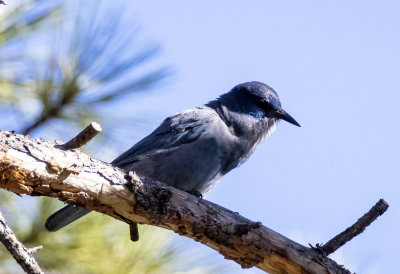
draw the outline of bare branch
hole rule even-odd
[[[264,226],[259,222],[254,222],[222,207],[179,190],[149,179],[137,176],[133,173],[128,174],[123,170],[92,158],[76,150],[60,150],[54,147],[58,142],[50,143],[42,140],[0,131],[0,187],[18,194],[52,197],[106,214],[129,224],[136,222],[165,228],[200,242],[218,251],[227,259],[233,260],[245,268],[255,266],[269,273],[351,273],[330,259],[325,257],[317,251],[299,244]]]
[[[32,254],[33,254],[32,249],[27,249],[20,243],[15,235],[11,229],[6,222],[1,212],[0,213],[0,240],[3,244],[9,251],[17,262],[23,269],[27,273],[38,274],[43,273]],[[37,248],[33,248],[36,249],[37,252]]]
[[[31,248],[28,249],[28,252],[33,255],[35,253],[44,247],[40,245],[40,246],[35,247]]]
[[[58,148],[66,150],[73,149],[78,149],[85,145],[88,142],[93,138],[100,132],[102,131],[101,127],[98,123],[94,122],[93,122],[89,125],[76,136],[72,139],[66,143],[56,147]]]
[[[389,206],[383,199],[380,199],[372,208],[355,223],[344,231],[336,236],[325,244],[316,248],[322,252],[325,257],[332,253],[356,236],[363,232],[367,226],[368,226],[387,210]]]

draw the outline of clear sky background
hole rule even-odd
[[[267,83],[278,92],[283,106],[303,127],[298,128],[282,121],[274,133],[260,145],[255,154],[242,166],[225,176],[209,195],[208,199],[263,224],[304,245],[325,242],[352,224],[382,197],[390,204],[390,209],[362,234],[345,245],[331,257],[356,273],[398,273],[398,254],[400,223],[399,113],[400,85],[399,69],[400,59],[400,1],[205,1],[132,1],[131,7],[143,30],[163,47],[162,62],[172,64],[176,73],[161,90],[137,97],[133,104],[137,119],[143,118],[146,122],[134,143],[149,133],[168,115],[206,103],[240,83],[255,80]],[[243,273],[242,269],[234,263],[225,262],[231,265],[229,273]],[[203,250],[223,262],[223,258],[204,246]],[[192,241],[178,237],[189,245],[200,246]],[[244,273],[259,273],[256,268]]]

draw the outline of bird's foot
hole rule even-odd
[[[196,190],[192,190],[187,192],[201,199],[203,199],[203,195],[198,191]]]

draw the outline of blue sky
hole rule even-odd
[[[136,98],[136,118],[145,117],[147,122],[139,139],[149,133],[168,115],[208,102],[242,82],[257,80],[269,84],[278,92],[283,106],[303,127],[298,128],[282,121],[274,133],[262,143],[250,160],[224,177],[207,198],[255,221],[260,221],[265,225],[305,245],[325,242],[354,222],[382,197],[390,204],[390,209],[363,233],[336,252],[332,257],[356,273],[396,273],[397,248],[400,244],[398,233],[400,224],[399,183],[400,133],[398,119],[399,115],[400,85],[399,69],[400,59],[400,3],[395,1],[319,1],[185,1],[131,1],[131,13],[137,17],[145,33],[160,43],[164,50],[161,58],[162,62],[172,64],[176,73],[162,88],[152,94]],[[241,268],[232,263],[229,272],[242,273]],[[259,273],[255,268],[246,273]]]

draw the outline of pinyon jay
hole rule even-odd
[[[166,184],[201,197],[205,196],[227,172],[245,162],[254,151],[258,144],[270,134],[275,128],[277,121],[281,119],[295,125],[300,126],[288,113],[283,110],[277,93],[269,86],[260,82],[247,82],[236,86],[230,91],[222,95],[217,99],[202,106],[184,111],[167,118],[150,134],[114,160],[112,164],[118,167],[162,182]],[[46,228],[50,231],[56,231],[91,211],[85,208],[68,205],[50,216],[46,222]],[[131,228],[131,240],[138,240],[137,227],[135,223]]]

